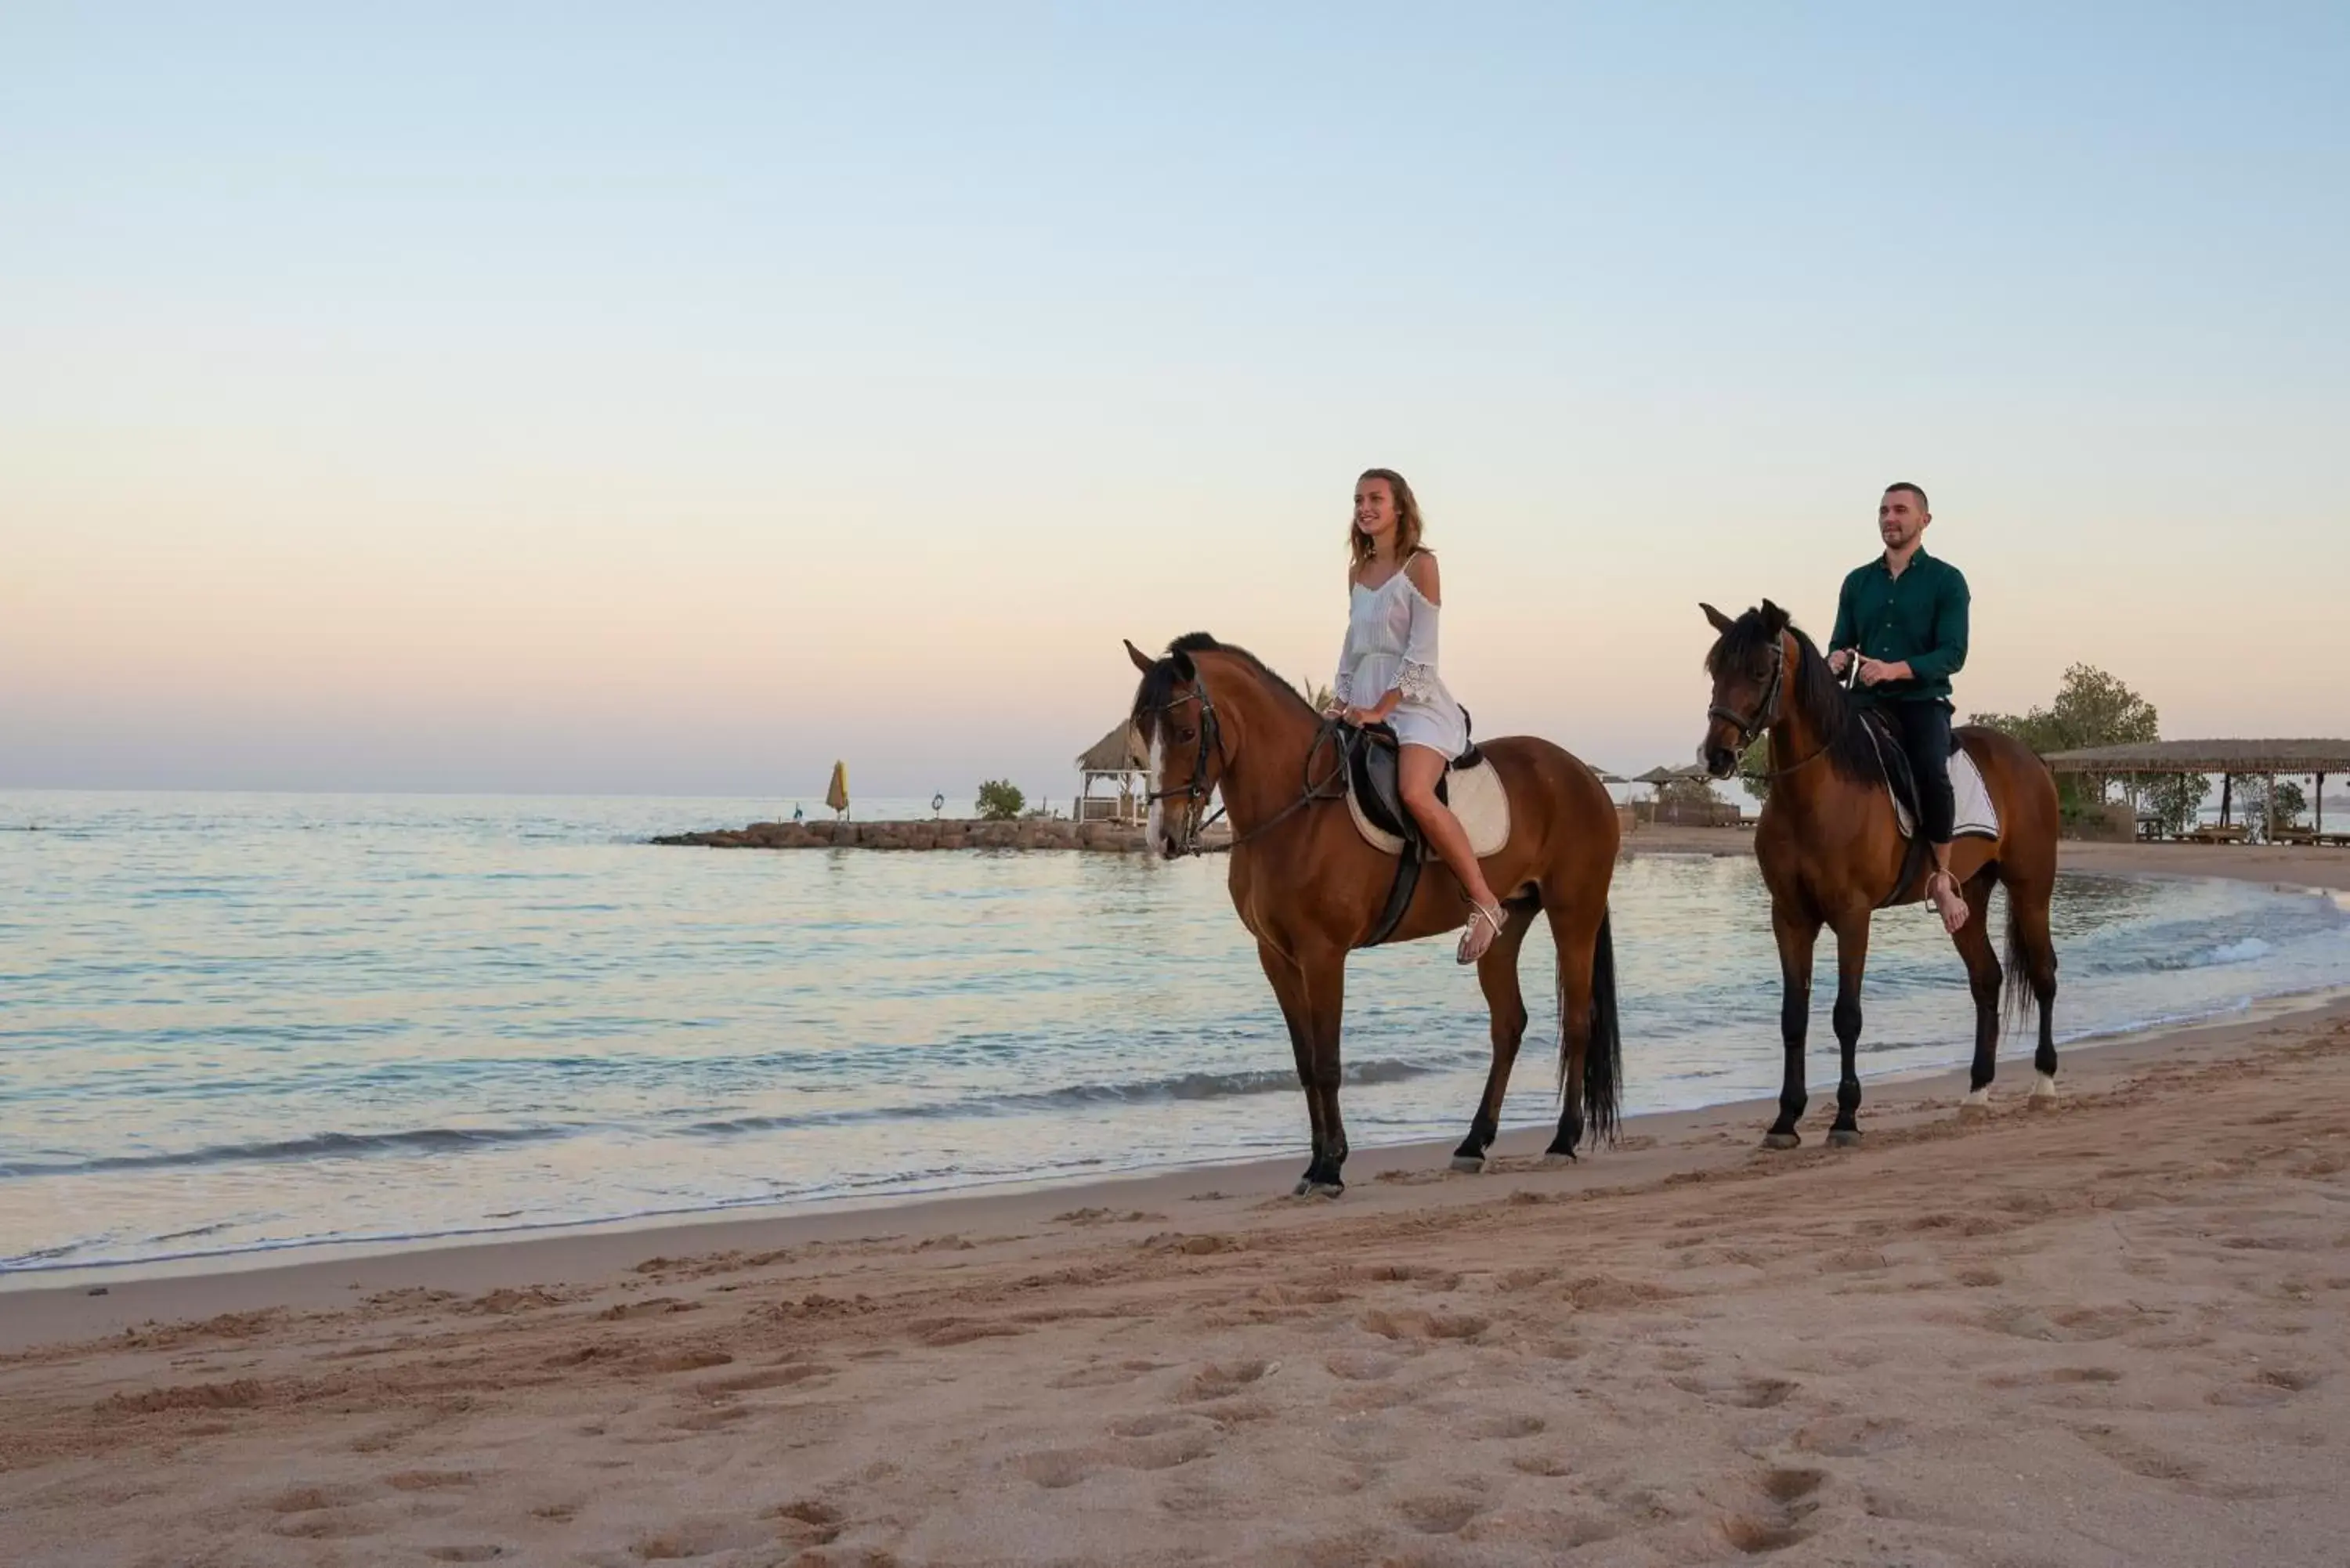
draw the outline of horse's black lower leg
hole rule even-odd
[[[1322,1104],[1315,1085],[1313,1044],[1303,977],[1296,965],[1270,945],[1260,941],[1260,961],[1280,1004],[1291,1043],[1300,1085],[1308,1113],[1310,1147],[1309,1165],[1296,1189],[1304,1193],[1323,1166],[1325,1137]]]
[[[1996,1057],[2001,1031],[2000,1012],[2003,971],[1991,942],[1989,927],[1989,898],[1994,877],[1988,867],[1963,888],[1970,919],[1952,940],[1968,971],[1970,991],[1976,1011],[1975,1047],[1970,1073],[1970,1092],[1964,1104],[1970,1107],[1988,1105],[1988,1092],[1996,1074]]]
[[[1342,1069],[1340,1050],[1345,956],[1343,950],[1301,964],[1305,1020],[1311,1048],[1309,1096],[1317,1111],[1315,1157],[1297,1189],[1299,1193],[1336,1196],[1345,1189],[1342,1170],[1348,1148],[1337,1102]]]
[[[1593,1070],[1592,1052],[1606,1048],[1594,1033],[1598,929],[1585,927],[1569,895],[1558,894],[1545,901],[1556,953],[1561,1044],[1561,1111],[1555,1136],[1545,1151],[1546,1158],[1575,1160],[1584,1135],[1586,1079]]]
[[[2055,1082],[2058,1062],[2054,1035],[2053,1012],[2057,992],[2057,961],[2048,921],[2051,889],[2043,888],[2026,890],[2010,888],[2010,902],[2015,912],[2018,942],[2038,1013],[2037,1043],[2034,1054],[2035,1080],[2030,1102],[2036,1106],[2054,1106],[2056,1096]]]
[[[1832,1018],[1839,1047],[1839,1075],[1836,1115],[1829,1133],[1830,1145],[1850,1145],[1859,1141],[1856,1116],[1862,1101],[1862,1088],[1856,1074],[1856,1049],[1862,1027],[1861,991],[1869,932],[1869,916],[1865,911],[1837,926],[1839,984]]]
[[[1492,1057],[1484,1089],[1464,1140],[1452,1154],[1453,1169],[1471,1172],[1482,1170],[1489,1149],[1498,1135],[1498,1120],[1528,1021],[1518,979],[1519,954],[1534,912],[1528,907],[1511,905],[1502,931],[1478,961],[1479,981],[1490,1010]]]
[[[1796,1128],[1807,1105],[1804,1057],[1808,1024],[1814,953],[1819,921],[1773,907],[1773,927],[1783,967],[1782,1029],[1784,1064],[1778,1116],[1765,1135],[1766,1147],[1793,1148],[1802,1141]]]

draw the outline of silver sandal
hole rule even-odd
[[[1490,909],[1474,905],[1456,954],[1456,961],[1464,966],[1477,962],[1499,937],[1506,919],[1506,911],[1497,903]],[[1492,932],[1481,942],[1477,941],[1478,923],[1482,919]]]

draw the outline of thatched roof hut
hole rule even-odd
[[[1077,822],[1102,820],[1128,823],[1139,822],[1146,813],[1148,753],[1131,721],[1115,727],[1076,758],[1081,784],[1072,811]],[[1110,782],[1116,789],[1113,797],[1095,798],[1093,785],[1098,781]]]

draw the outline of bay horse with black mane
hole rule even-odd
[[[1312,1158],[1296,1192],[1338,1194],[1348,1147],[1339,1106],[1341,1026],[1347,953],[1375,938],[1398,864],[1358,832],[1347,807],[1346,748],[1340,730],[1251,654],[1199,632],[1178,639],[1159,659],[1126,646],[1141,676],[1131,715],[1149,755],[1150,842],[1165,858],[1200,851],[1211,796],[1219,796],[1232,830],[1228,888],[1282,1010],[1309,1114]],[[1508,842],[1480,863],[1508,913],[1501,932],[1476,965],[1491,1015],[1492,1068],[1454,1168],[1482,1168],[1528,1018],[1517,977],[1520,949],[1538,912],[1547,919],[1555,948],[1562,1109],[1549,1155],[1573,1158],[1585,1131],[1612,1141],[1618,1116],[1620,1043],[1607,900],[1618,838],[1615,805],[1587,767],[1555,744],[1534,737],[1507,737],[1481,744],[1505,790],[1510,814]],[[1439,863],[1428,866],[1387,940],[1411,940],[1458,929],[1467,903],[1458,880]]]
[[[1921,900],[1930,859],[1912,852],[1897,822],[1884,759],[1898,752],[1892,741],[1875,735],[1814,645],[1783,609],[1767,600],[1733,620],[1709,604],[1700,607],[1720,637],[1706,658],[1713,693],[1700,756],[1712,777],[1728,780],[1755,736],[1767,733],[1770,786],[1755,833],[1755,850],[1772,901],[1773,924],[1783,971],[1783,1082],[1767,1147],[1794,1147],[1806,1101],[1804,1060],[1814,945],[1823,924],[1836,933],[1839,981],[1832,1019],[1841,1054],[1836,1116],[1828,1134],[1831,1144],[1856,1144],[1861,1093],[1855,1063],[1862,1023],[1860,994],[1874,909]],[[2057,858],[2058,798],[2047,766],[2023,743],[1995,730],[1966,725],[1953,734],[1978,769],[1997,818],[1997,837],[1962,836],[1952,845],[1951,869],[1968,904],[1968,919],[1952,939],[1966,968],[1976,1012],[1975,1048],[1964,1112],[1987,1109],[2000,1033],[2002,979],[2019,1022],[2037,1004],[2038,1032],[2033,1106],[2054,1105],[2057,1060],[2052,1030],[2057,964],[2049,927]],[[2007,961],[2004,972],[1987,928],[1989,898],[1995,884],[2008,890]]]

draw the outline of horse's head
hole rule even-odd
[[[1788,699],[1790,653],[1786,641],[1791,621],[1788,613],[1767,599],[1733,620],[1708,603],[1700,607],[1719,635],[1705,661],[1713,686],[1706,732],[1699,750],[1699,760],[1713,778],[1725,781],[1736,773],[1740,757],[1753,740],[1783,717]]]
[[[1226,751],[1214,704],[1191,652],[1197,648],[1215,646],[1213,639],[1196,633],[1177,640],[1166,657],[1154,660],[1128,641],[1124,645],[1141,675],[1130,718],[1148,753],[1149,844],[1167,859],[1199,851],[1209,801],[1222,777]]]

